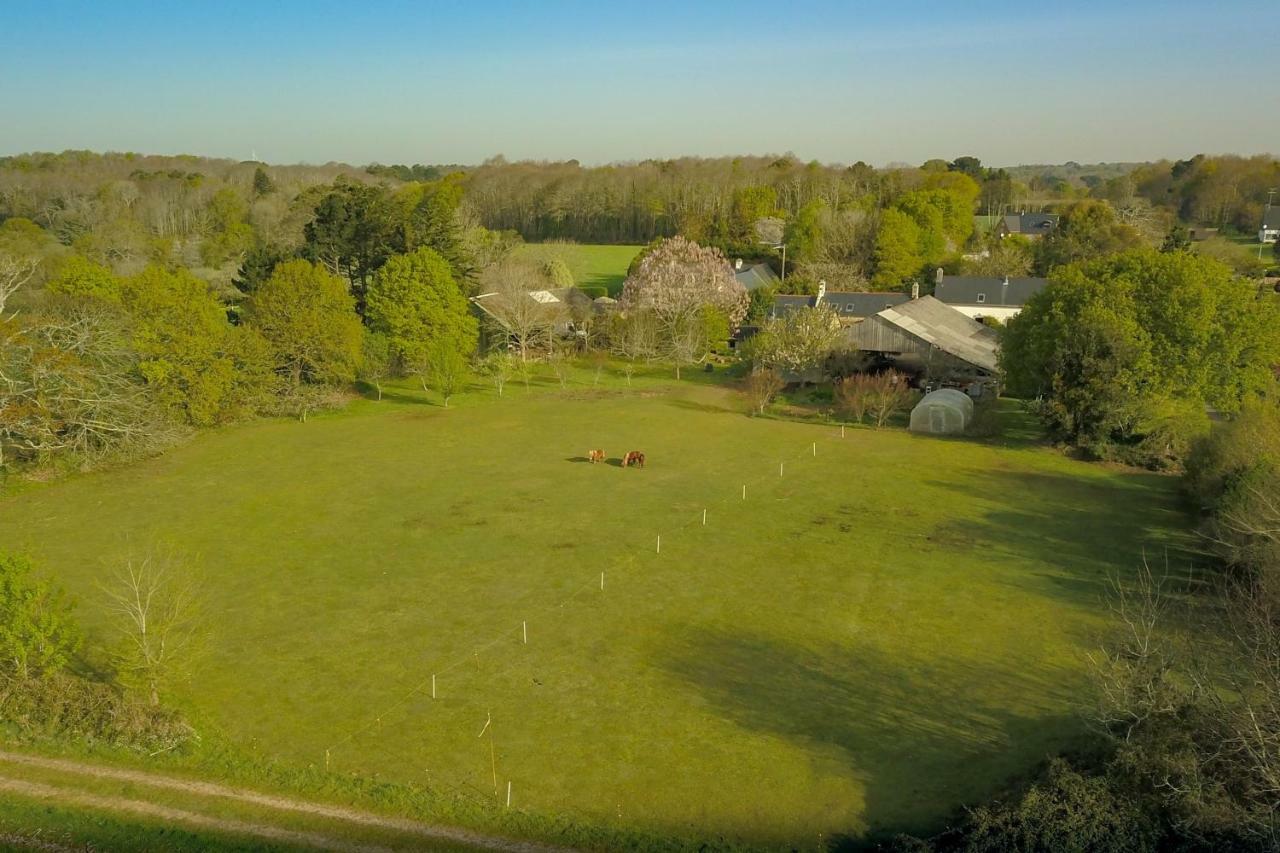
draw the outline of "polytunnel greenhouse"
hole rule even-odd
[[[974,413],[974,403],[968,395],[956,389],[944,388],[926,394],[911,411],[909,429],[914,432],[938,434],[955,434],[962,433],[972,421]]]

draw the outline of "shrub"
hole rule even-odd
[[[750,403],[752,413],[762,414],[764,410],[785,384],[780,372],[770,369],[755,370],[748,376],[744,384],[744,391]]]
[[[1137,853],[1156,850],[1156,834],[1147,818],[1136,804],[1114,788],[1109,778],[1083,775],[1062,759],[1055,759],[1049,766],[1044,778],[1035,784],[1016,802],[981,806],[971,813],[961,849],[969,853],[1002,853],[1008,851],[1055,853]]]
[[[561,258],[552,258],[546,262],[542,270],[553,288],[573,287],[574,283],[574,278],[567,264]]]
[[[105,744],[152,753],[180,748],[197,740],[197,733],[175,712],[152,707],[127,696],[112,686],[61,673],[45,678],[13,678],[0,681],[0,718],[8,728],[25,737],[53,737]]]
[[[64,666],[79,647],[80,633],[71,616],[71,606],[62,590],[50,582],[33,577],[34,566],[28,558],[17,555],[0,553],[0,666],[21,680],[53,674]]]
[[[592,299],[608,296],[608,288],[601,286],[588,285],[578,287],[582,292]]]
[[[856,423],[860,423],[869,413],[877,428],[884,426],[894,414],[903,409],[911,398],[912,394],[906,375],[892,370],[874,374],[861,373],[839,380],[835,385],[836,408]]]

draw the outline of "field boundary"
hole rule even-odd
[[[27,766],[92,779],[105,779],[181,792],[205,797],[226,799],[277,810],[310,815],[420,838],[509,853],[570,853],[570,848],[516,840],[454,827],[380,815],[348,807],[297,799],[214,783],[64,759],[49,758],[0,750],[0,764]],[[225,832],[354,853],[373,853],[392,849],[378,845],[363,845],[332,838],[323,834],[284,829],[268,825],[218,818],[131,799],[93,794],[47,783],[33,783],[0,775],[0,791],[82,807],[137,814]]]

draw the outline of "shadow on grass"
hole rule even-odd
[[[723,405],[701,402],[678,397],[672,397],[664,401],[673,408],[689,411],[718,414],[748,414],[742,410]]]
[[[941,519],[925,539],[923,547],[949,553],[982,547],[1001,560],[1025,563],[1027,571],[1018,575],[1018,583],[1033,585],[1038,591],[1084,607],[1100,606],[1115,580],[1130,578],[1145,557],[1155,570],[1166,569],[1177,590],[1188,592],[1202,585],[1195,572],[1210,561],[1191,532],[1191,521],[1178,500],[1175,483],[1170,477],[1142,472],[1122,472],[1100,477],[1093,471],[1072,474],[992,469],[967,469],[948,479],[931,481],[929,485],[959,493],[968,505],[986,506],[979,518]]]
[[[622,457],[609,457],[599,464],[610,467],[622,468]],[[566,462],[575,463],[591,463],[590,457],[582,456],[572,456],[564,458]]]
[[[842,849],[852,849],[899,832],[927,833],[940,829],[947,810],[962,802],[972,804],[989,798],[1046,757],[1070,746],[1084,735],[1082,721],[1060,710],[1071,700],[1071,689],[1050,671],[1028,672],[1015,666],[989,667],[940,655],[892,661],[872,645],[804,647],[745,632],[693,627],[671,640],[661,661],[663,668],[691,686],[740,727],[785,738],[807,750],[817,764],[834,761],[846,766],[865,787],[865,827],[850,827]],[[1043,697],[1045,712],[1022,714],[1009,710],[1009,704],[1027,707],[1032,697]]]
[[[428,398],[424,393],[390,389],[385,389],[381,401],[401,404],[416,405],[444,408],[439,402]],[[372,399],[377,400],[376,394]]]

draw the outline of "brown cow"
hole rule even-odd
[[[601,449],[597,449],[593,450],[590,450],[588,455],[590,463],[605,462],[605,452]]]
[[[633,463],[638,467],[643,468],[645,463],[645,454],[639,451],[629,451],[623,458],[622,463],[622,467],[626,468]]]

